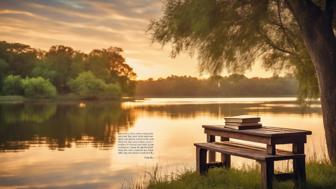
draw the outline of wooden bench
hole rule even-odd
[[[295,180],[297,184],[306,180],[305,165],[304,143],[306,142],[306,135],[312,134],[310,131],[306,131],[293,129],[277,128],[266,127],[258,129],[244,130],[237,130],[226,128],[223,126],[203,126],[207,135],[207,143],[195,143],[196,149],[196,170],[201,174],[205,174],[209,168],[216,167],[223,167],[230,168],[231,160],[231,155],[242,157],[255,160],[261,164],[261,183],[263,189],[272,189],[272,182],[273,178],[280,180],[286,180],[291,179]],[[274,162],[280,160],[293,160],[293,173],[286,173],[274,174]],[[230,141],[228,137],[255,142],[267,143],[266,148],[259,147]],[[289,143],[293,144],[293,151],[277,150],[276,148],[276,144],[286,144]],[[221,154],[221,162],[215,162],[215,153],[217,152]],[[221,142],[215,142],[215,136],[221,136]]]

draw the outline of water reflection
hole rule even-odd
[[[0,104],[0,168],[0,187],[15,188],[19,187],[28,188],[79,188],[119,188],[126,179],[132,176],[140,176],[154,165],[158,164],[168,171],[186,167],[194,168],[195,160],[193,143],[205,141],[205,136],[201,127],[202,124],[223,124],[223,117],[244,114],[254,114],[262,116],[263,125],[295,128],[313,130],[313,135],[308,138],[308,142],[306,146],[308,157],[324,158],[325,145],[320,105],[314,102],[309,108],[296,103],[294,98],[248,99],[148,99],[140,101],[118,103],[102,102],[88,102],[84,104],[75,103],[58,103]],[[155,138],[154,143],[154,159],[146,159],[142,156],[128,156],[118,154],[117,148],[118,144],[117,137],[120,132],[152,132]],[[250,162],[243,159],[233,159],[235,166]]]
[[[133,125],[134,117],[131,113],[131,110],[122,110],[120,104],[106,103],[90,103],[84,108],[79,107],[76,103],[62,104],[46,103],[48,104],[10,104],[0,105],[0,150],[5,151],[17,151],[26,149],[33,145],[38,145],[45,144],[51,149],[56,149],[61,150],[65,148],[70,148],[74,144],[78,147],[89,145],[102,149],[106,149],[113,146],[116,140],[116,132],[125,131]]]
[[[131,106],[129,104],[123,108],[126,109],[131,109],[136,111],[139,113],[145,113],[149,115],[153,115],[172,118],[172,119],[193,118],[193,117],[205,115],[213,117],[236,116],[235,115],[249,114],[260,115],[267,113],[278,114],[292,114],[302,116],[317,114],[321,115],[321,110],[320,106],[315,103],[309,106],[300,105],[294,101],[287,101],[283,102],[272,102],[268,103],[264,102],[248,103],[232,103],[210,104],[183,104],[175,105],[177,104],[160,105],[139,105]]]

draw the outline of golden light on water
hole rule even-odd
[[[80,102],[79,105],[80,108],[85,108],[86,107],[86,103],[82,102]]]

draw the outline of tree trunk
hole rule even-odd
[[[317,76],[319,85],[323,116],[323,120],[328,151],[329,156],[332,163],[336,163],[336,40],[332,28],[331,19],[332,13],[323,11],[317,6],[309,0],[287,0],[287,4],[292,12],[300,28],[303,39],[308,52],[313,62]]]

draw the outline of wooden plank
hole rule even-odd
[[[200,174],[205,174],[207,171],[206,159],[207,157],[207,150],[203,148],[196,147],[196,171]]]
[[[311,131],[294,129],[285,128],[273,127],[267,127],[263,126],[262,128],[255,129],[241,130],[237,130],[223,127],[225,126],[223,125],[203,125],[202,127],[205,129],[209,129],[213,130],[224,131],[240,133],[243,133],[251,135],[268,137],[283,136],[290,136],[299,134],[304,135],[311,135],[312,133]]]
[[[271,138],[264,137],[260,136],[245,134],[246,133],[229,132],[231,131],[226,132],[215,130],[205,129],[205,133],[211,135],[219,136],[228,138],[232,138],[237,139],[249,141],[263,143],[267,144],[271,144]]]
[[[305,156],[303,157],[293,159],[293,163],[294,177],[296,181],[295,183],[296,185],[300,185],[301,182],[305,182],[306,180],[306,175],[305,160]],[[302,142],[298,142],[293,144],[292,145],[292,152],[295,154],[304,154],[304,143]]]
[[[216,160],[216,152],[213,151],[209,151],[209,162],[215,162]],[[213,135],[207,134],[207,142],[215,142],[215,135]]]
[[[229,138],[225,137],[220,137],[220,140],[223,141],[229,141]]]
[[[227,168],[231,168],[231,155],[223,153],[221,155],[221,161],[223,165],[223,167]]]
[[[218,167],[216,168],[222,167],[223,167],[223,166],[222,162],[211,162],[213,163],[208,163],[206,164],[207,168],[208,169]]]
[[[274,175],[275,179],[279,181],[283,181],[292,180],[294,178],[294,174],[292,173],[279,173]]]
[[[298,157],[293,159],[293,163],[294,177],[298,183],[302,182],[306,182],[306,175],[305,160],[305,156],[301,157]]]
[[[274,155],[270,155],[266,153],[266,149],[257,147],[247,146],[249,145],[239,144],[235,145],[235,143],[231,142],[223,142],[219,143],[195,143],[194,145],[198,147],[226,154],[229,154],[242,157],[249,158],[249,159],[262,160],[268,159],[275,160],[280,160],[291,159],[304,156],[303,154],[294,154],[294,153],[282,150],[277,150],[277,153]]]
[[[284,135],[275,135],[271,137],[266,137],[263,135],[258,136],[258,135],[248,133],[244,132],[245,130],[233,130],[235,129],[224,130],[212,129],[206,128],[204,131],[206,134],[211,135],[219,136],[229,138],[233,138],[241,140],[245,140],[249,141],[262,143],[269,144],[280,144],[297,143],[301,142],[306,143],[306,135],[302,134],[298,134]],[[243,131],[243,132],[239,132],[239,131]]]
[[[221,161],[223,165],[223,167],[227,168],[231,168],[231,155],[223,153],[221,153]],[[229,141],[229,138],[223,137],[221,137],[221,140],[222,142]]]
[[[282,137],[283,136],[272,137],[271,140],[271,142],[269,143],[274,144],[282,144],[299,143],[306,143],[307,139],[306,141],[306,135],[293,135],[292,136],[288,136]]]
[[[261,188],[264,189],[272,189],[272,184],[274,173],[274,161],[268,160],[260,162],[261,166]]]
[[[266,149],[267,153],[267,154],[274,155],[276,154],[276,148],[275,144],[270,144],[272,145],[267,144],[267,149],[266,147],[267,151]]]
[[[293,144],[292,145],[292,149],[293,153],[304,154],[304,143],[302,142],[298,142]]]
[[[235,147],[239,147],[251,149],[251,150],[262,151],[263,151],[264,153],[265,149],[257,146],[247,145],[249,144],[244,144],[236,142],[226,142],[225,141],[216,143],[217,144],[223,145],[224,144],[228,146]]]

